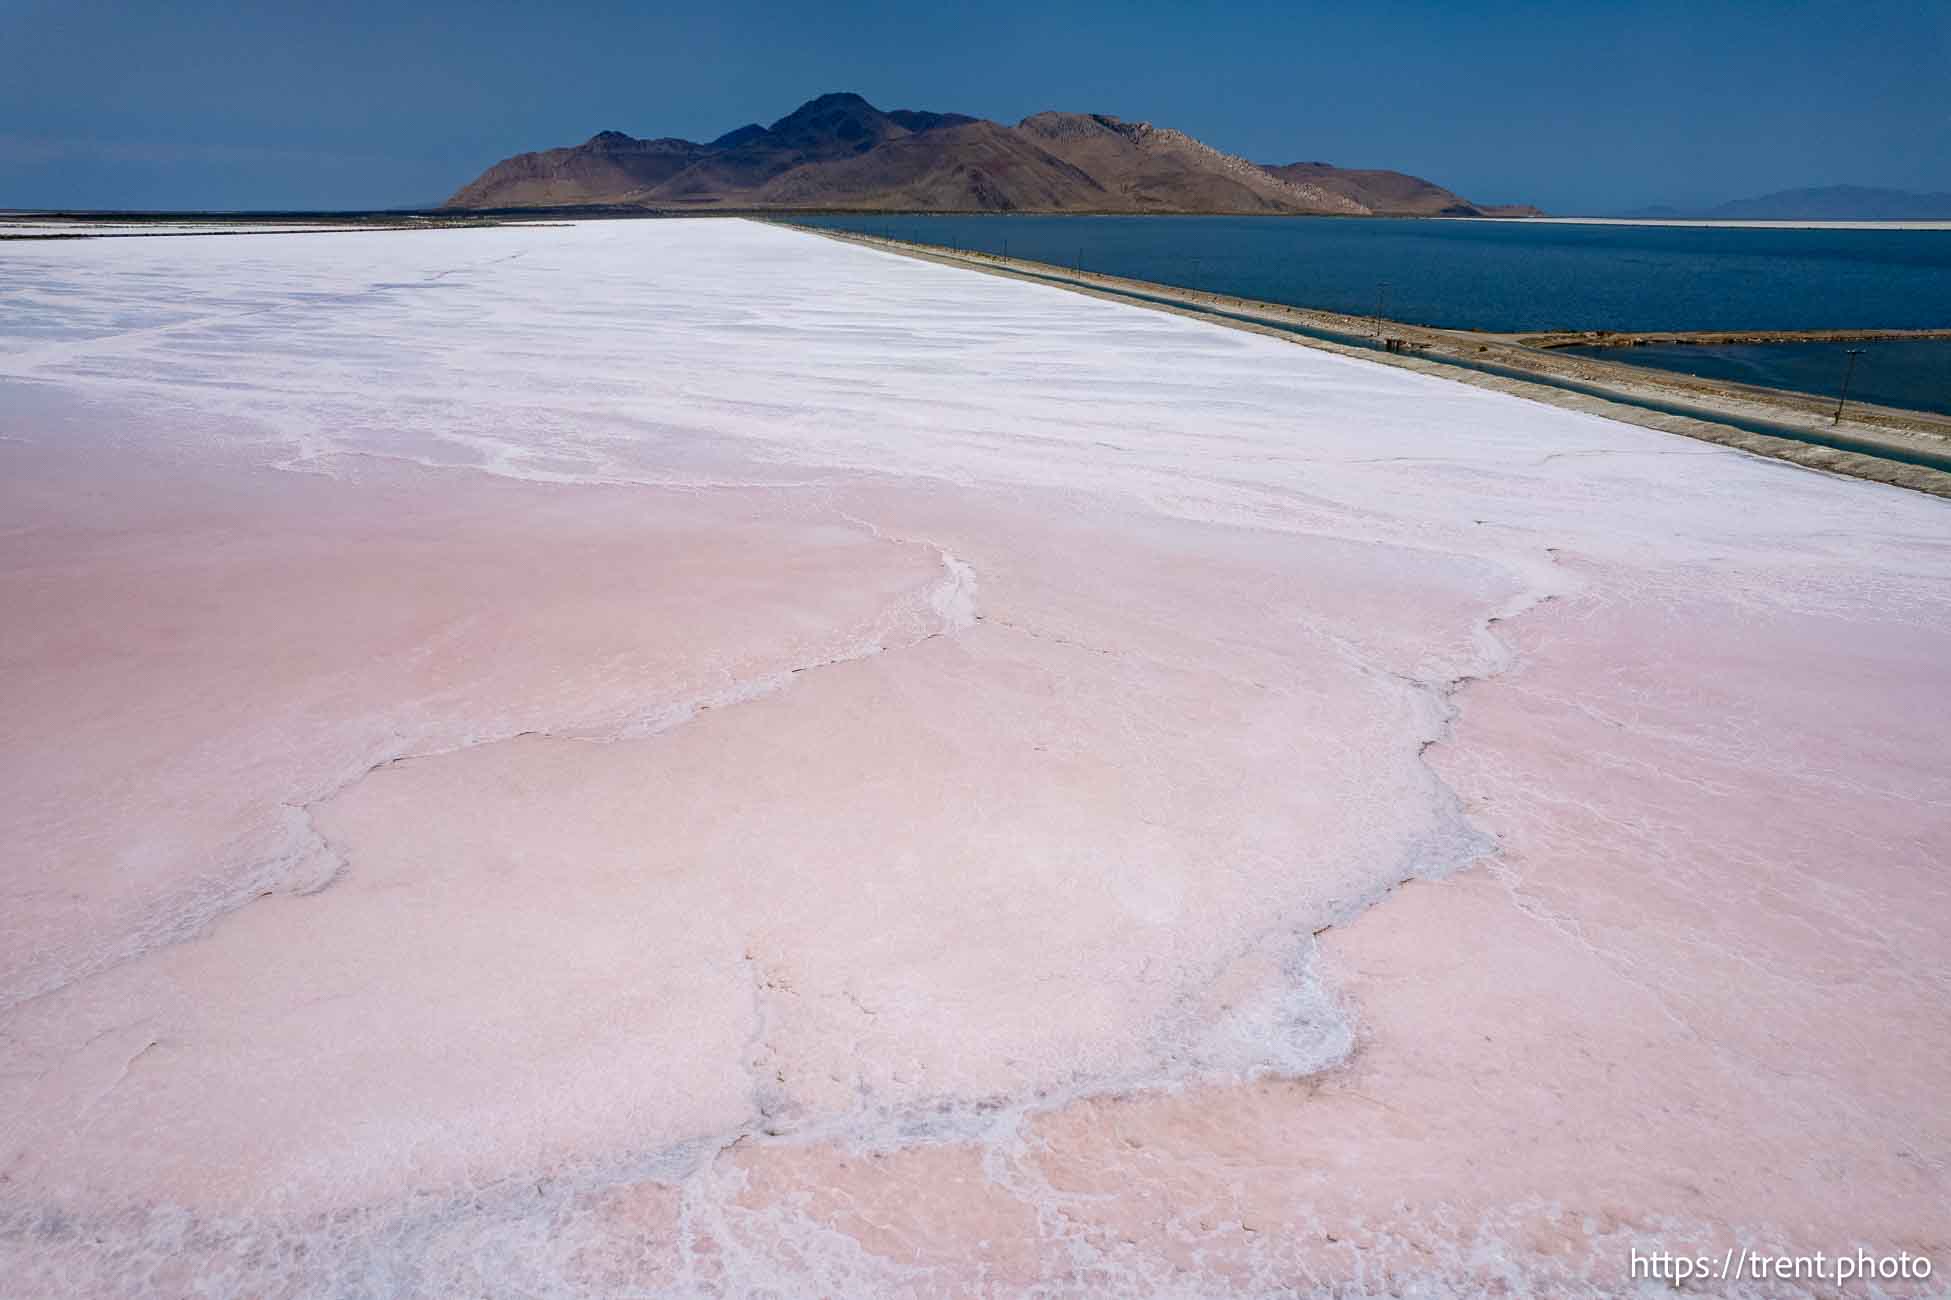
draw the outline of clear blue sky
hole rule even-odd
[[[1600,212],[1667,200],[1693,204],[1822,183],[1951,191],[1951,0],[1639,3],[1282,3],[1219,5],[998,0],[984,7],[916,3],[523,3],[483,0],[216,3],[211,0],[0,0],[0,207],[362,207],[433,203],[506,154],[579,141],[601,129],[708,139],[749,120],[769,122],[822,91],[855,90],[880,106],[959,111],[1009,122],[1044,108],[1104,112],[1173,126],[1255,161],[1317,160],[1414,171],[1482,201],[1530,200],[1558,212]]]

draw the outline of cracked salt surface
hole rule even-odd
[[[0,249],[4,637],[0,700],[17,726],[0,789],[9,916],[0,926],[0,1263],[32,1293],[306,1295],[1616,1293],[1633,1240],[1941,1247],[1946,1237],[1945,807],[1943,740],[1919,710],[1951,664],[1951,536],[1943,503],[1677,442],[1663,435],[1183,320],[736,221],[691,221],[256,240],[72,241]]]

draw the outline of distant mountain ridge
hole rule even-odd
[[[1638,209],[1621,215],[1643,219],[1784,220],[1951,220],[1951,193],[1919,193],[1871,187],[1831,186],[1785,190],[1762,196],[1732,201],[1701,210],[1662,205]]]
[[[961,114],[910,110],[882,111],[854,93],[820,95],[769,126],[748,123],[704,144],[675,138],[642,139],[607,129],[579,145],[517,155],[494,165],[451,197],[445,207],[468,210],[610,206],[656,209],[825,209],[994,212],[1126,212],[1471,215],[1529,213],[1536,209],[1479,207],[1430,182],[1392,172],[1349,171],[1314,162],[1268,168],[1213,148],[1180,131],[1096,114],[1043,112],[1010,126]]]

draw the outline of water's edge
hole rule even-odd
[[[1902,485],[1937,495],[1951,496],[1951,448],[1941,450],[1917,439],[1903,442],[1806,427],[1761,416],[1463,356],[1419,349],[1406,356],[1383,330],[1393,322],[1371,320],[1375,333],[1360,333],[1360,318],[1347,318],[1353,329],[1291,319],[1298,310],[1286,304],[1237,299],[1235,309],[1204,301],[1174,286],[1060,268],[991,254],[963,254],[949,249],[783,220],[781,224],[808,233],[1196,317],[1235,327],[1363,354],[1376,360],[1439,374],[1450,369],[1501,381],[1493,386],[1516,395],[1542,399],[1537,388],[1606,404],[1601,415],[1836,472]],[[1779,443],[1842,454],[1842,458],[1814,463],[1782,453]],[[1907,466],[1925,475],[1865,472],[1876,464]],[[1660,422],[1631,419],[1632,411],[1665,418]],[[1735,436],[1714,436],[1713,429]]]

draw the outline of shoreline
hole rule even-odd
[[[1697,218],[1636,218],[1549,216],[1524,217],[1504,216],[1436,217],[1431,219],[1510,222],[1541,224],[1699,228],[1758,229],[1861,230],[1951,230],[1951,219],[1897,219],[1888,221],[1871,219],[1719,219]]]
[[[1218,294],[982,252],[964,251],[774,219],[769,223],[902,255],[1043,284],[1282,339],[1305,346],[1433,375],[1799,465],[1951,498],[1951,469],[1932,467],[1935,461],[1951,467],[1951,417],[1854,403],[1840,427],[1829,424],[1830,400],[1805,394],[1726,383],[1595,359],[1567,357],[1528,341],[1531,336],[1438,328]],[[1694,410],[1656,410],[1640,403],[1682,404]],[[1741,425],[1781,425],[1780,434]],[[1487,373],[1482,366],[1514,373]]]
[[[1768,219],[1632,218],[1501,214],[1463,215],[1403,212],[1255,212],[1149,208],[967,210],[922,208],[678,206],[653,208],[615,202],[505,207],[436,207],[401,209],[235,212],[148,210],[0,209],[0,225],[20,221],[141,224],[191,223],[209,225],[274,224],[301,226],[325,222],[399,226],[430,222],[459,224],[610,219],[673,219],[723,217],[766,220],[813,216],[888,217],[1129,217],[1254,218],[1350,221],[1364,220],[1646,227],[1866,231],[1951,231],[1951,219]]]
[[[1614,331],[1602,330],[1578,331],[1571,330],[1501,335],[1544,350],[1574,346],[1617,348],[1657,345],[1699,346],[1770,345],[1835,342],[1890,342],[1951,340],[1951,328],[1846,328],[1805,330]]]

